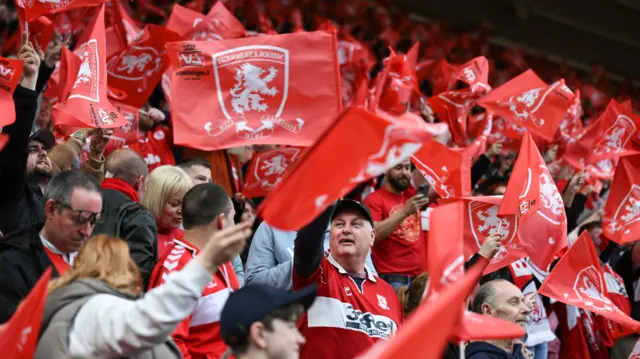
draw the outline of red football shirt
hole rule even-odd
[[[160,126],[145,134],[146,136],[139,138],[138,142],[132,144],[127,146],[142,156],[147,164],[149,171],[151,171],[157,167],[164,165],[176,165],[172,150],[173,141],[171,128],[164,126]]]
[[[416,276],[424,272],[424,239],[421,232],[421,220],[419,212],[408,217],[385,239],[380,240],[372,247],[372,260],[379,274],[396,274],[412,276]],[[386,219],[396,212],[402,209],[408,199],[414,195],[413,191],[406,190],[401,194],[394,194],[383,187],[366,197],[364,203],[370,210],[374,221],[378,222]]]
[[[301,319],[301,331],[306,340],[300,355],[301,359],[329,358],[334,359],[351,359],[365,351],[380,339],[389,339],[396,332],[403,317],[401,305],[392,287],[381,279],[369,274],[360,287],[330,255],[324,258],[315,273],[307,278],[297,276],[294,267],[293,280],[294,291],[314,283],[318,284],[317,296],[313,305]]]

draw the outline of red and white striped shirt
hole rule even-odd
[[[221,337],[219,323],[221,312],[231,292],[239,288],[239,283],[230,261],[218,268],[217,272],[213,276],[212,281],[206,286],[196,307],[190,316],[180,323],[171,336],[179,347],[185,359],[211,359],[220,358],[228,348]],[[180,270],[196,256],[199,251],[195,246],[182,239],[174,239],[172,247],[168,249],[169,254],[158,262],[152,274],[150,282],[150,288],[156,287],[164,283],[169,273]]]

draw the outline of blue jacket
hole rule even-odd
[[[466,358],[469,359],[526,359],[522,351],[522,344],[514,344],[513,350],[513,354],[508,353],[501,349],[489,343],[485,342],[471,342],[465,349]]]

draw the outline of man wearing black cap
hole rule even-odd
[[[311,285],[293,293],[282,290],[260,285],[256,285],[243,288],[231,294],[222,311],[220,320],[221,334],[225,342],[237,359],[298,359],[301,346],[305,343],[305,339],[299,331],[296,324],[299,318],[313,303],[316,296],[317,285]]]
[[[334,208],[330,207],[311,223],[297,233],[294,251],[293,289],[297,290],[312,283],[318,284],[318,295],[314,304],[303,318],[301,332],[308,339],[301,352],[301,359],[317,358],[348,359],[356,357],[380,339],[389,339],[395,334],[402,319],[402,310],[393,288],[387,283],[369,272],[365,266],[365,259],[375,239],[374,221],[368,209],[359,202],[351,200],[339,200]],[[324,255],[322,242],[324,232],[330,220],[331,225],[330,230],[329,256]]]

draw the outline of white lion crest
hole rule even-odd
[[[261,95],[275,96],[279,91],[274,87],[269,88],[267,85],[274,80],[278,72],[276,68],[270,66],[268,75],[263,77],[265,70],[257,66],[247,63],[243,63],[236,71],[235,79],[237,84],[230,92],[233,98],[232,105],[237,115],[242,115],[246,111],[255,111],[264,112],[269,108],[268,105],[263,103],[264,99]]]
[[[482,232],[489,231],[489,234],[496,234],[500,235],[501,239],[504,239],[509,233],[508,229],[510,225],[510,223],[507,219],[498,217],[498,206],[492,206],[487,209],[483,211],[478,211],[476,214],[477,218],[482,221],[482,225],[478,226],[478,230]]]
[[[560,194],[557,189],[553,180],[549,174],[545,171],[546,172],[541,173],[539,178],[540,182],[540,198],[544,207],[548,209],[555,215],[560,216],[564,208],[563,200]]]

